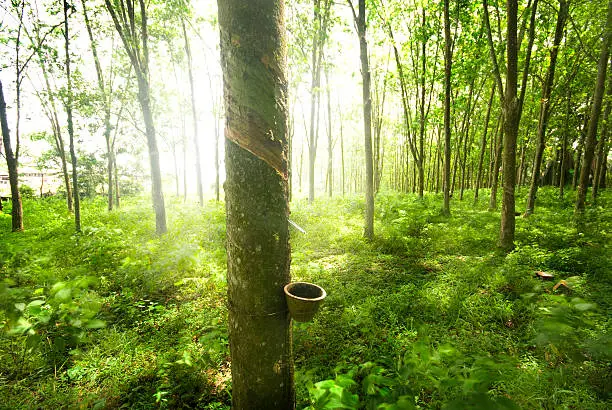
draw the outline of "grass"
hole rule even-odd
[[[440,216],[441,198],[430,194],[421,200],[411,195],[380,193],[376,202],[376,239],[369,243],[362,239],[362,199],[353,197],[317,200],[313,205],[298,200],[292,204],[292,219],[308,233],[292,232],[292,278],[318,283],[329,295],[312,323],[293,325],[298,408],[590,408],[609,408],[612,403],[612,344],[610,320],[612,310],[611,193],[603,191],[597,206],[591,206],[578,223],[574,219],[571,198],[560,201],[553,190],[540,189],[535,215],[517,219],[515,251],[506,255],[496,249],[500,213],[487,211],[487,200],[475,205],[469,200],[452,202],[451,217]],[[202,208],[169,201],[169,233],[158,239],[154,234],[154,220],[147,198],[129,200],[120,210],[106,213],[103,199],[83,203],[83,235],[74,235],[72,222],[59,199],[25,201],[26,233],[10,234],[9,206],[0,217],[0,319],[4,325],[0,340],[0,408],[230,408],[231,385],[227,330],[223,205],[210,202]],[[537,270],[555,274],[553,282],[536,279]]]

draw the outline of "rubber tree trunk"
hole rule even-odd
[[[360,48],[360,55],[362,79],[363,112],[364,118],[364,141],[365,163],[365,200],[366,206],[365,213],[364,236],[367,239],[373,239],[374,233],[374,201],[373,168],[372,133],[372,112],[370,90],[370,76],[367,41],[366,34],[366,13],[365,0],[359,0],[359,5],[358,16],[353,12],[358,33]]]
[[[596,142],[596,136],[599,119],[601,113],[603,98],[605,90],[606,76],[609,68],[608,64],[608,60],[610,52],[610,44],[612,40],[612,0],[609,0],[606,24],[604,29],[602,45],[598,65],[598,71],[593,96],[593,104],[592,104],[584,147],[584,154],[582,163],[575,207],[575,212],[580,213],[584,211],[587,191]]]
[[[558,52],[561,41],[563,37],[565,24],[569,10],[569,2],[564,0],[560,0],[553,44],[550,53],[550,59],[543,87],[538,125],[538,131],[536,151],[533,166],[531,184],[526,207],[525,216],[533,215],[535,204],[537,191],[540,181],[540,172],[542,159],[546,144],[546,132],[550,115],[550,100],[553,88],[556,66]]]
[[[321,14],[321,0],[315,0],[313,4],[313,9],[314,13],[313,20],[314,27],[311,60],[312,69],[311,76],[311,99],[309,141],[309,194],[308,199],[310,204],[314,201],[315,193],[315,164],[319,133],[320,91],[322,60],[330,8],[331,4],[331,0],[324,0],[323,8],[325,8]]]
[[[53,131],[55,147],[57,151],[61,166],[62,171],[62,175],[66,189],[66,196],[67,208],[69,212],[73,213],[73,208],[72,191],[70,181],[70,177],[67,164],[65,146],[61,131],[57,109],[55,102],[54,94],[52,90],[47,66],[42,53],[42,49],[37,51],[39,61],[39,65],[45,81],[45,85],[47,93],[47,98],[50,108],[48,115]],[[37,32],[37,39],[40,43],[40,37]]]
[[[145,132],[148,146],[152,188],[152,200],[154,208],[157,234],[163,234],[167,231],[165,207],[163,195],[159,153],[157,145],[156,135],[151,108],[151,98],[149,78],[148,30],[147,21],[147,13],[145,0],[138,0],[140,18],[139,25],[134,24],[136,10],[133,2],[127,5],[124,0],[113,1],[105,0],[105,5],[111,16],[115,27],[120,36],[126,52],[135,71],[138,85],[138,97],[142,112],[145,125]],[[125,21],[125,10],[131,23]],[[122,14],[123,18],[117,15]]]
[[[108,184],[107,207],[108,211],[113,210],[114,188],[113,176],[114,152],[113,144],[111,140],[111,131],[112,129],[110,120],[111,114],[111,95],[107,95],[102,70],[97,51],[96,42],[93,35],[93,32],[87,11],[86,0],[81,0],[82,11],[89,40],[96,71],[98,85],[101,95],[104,100],[104,135],[107,151],[107,176]],[[110,89],[108,94],[113,94]]]
[[[202,207],[203,203],[203,188],[201,166],[201,158],[200,154],[198,130],[197,115],[195,100],[194,83],[193,76],[191,51],[184,20],[181,19],[185,50],[187,58],[190,89],[191,104],[193,127],[193,139],[195,154],[195,160],[196,176],[197,188],[198,202]]]
[[[592,201],[595,202],[598,195],[599,188],[603,186],[602,180],[604,180],[602,176],[606,167],[607,159],[607,138],[609,134],[609,119],[612,106],[612,77],[608,77],[608,89],[607,93],[609,98],[606,105],[602,122],[602,132],[597,146],[596,161],[596,165],[594,175],[591,197]]]
[[[1,80],[0,83],[0,120],[2,133],[2,137],[4,149],[4,155],[6,159],[9,175],[9,180],[11,192],[12,210],[12,231],[14,232],[23,231],[24,227],[23,222],[23,216],[22,203],[18,183],[18,161],[14,154],[11,144],[10,133],[8,124],[5,97],[4,97]]]
[[[326,81],[327,113],[327,122],[328,152],[327,170],[327,174],[326,181],[327,179],[328,196],[331,198],[333,195],[333,144],[332,128],[331,107],[331,85],[329,81],[330,76],[328,67],[326,67],[325,72]]]
[[[249,2],[241,0],[219,0],[218,3],[226,117],[225,131],[226,141],[226,180],[225,184],[228,268],[227,273],[229,313],[229,338],[232,366],[232,409],[293,409],[295,405],[290,320],[282,288],[290,281],[290,252],[288,227],[287,110],[286,53],[283,0],[264,0]]]
[[[518,0],[507,0],[507,57],[506,86],[504,104],[504,117],[505,121],[504,128],[503,163],[503,189],[499,247],[505,250],[510,250],[514,248],[515,218],[516,146],[519,122],[519,102],[517,94],[518,77],[517,73],[518,59],[517,24]]]
[[[72,169],[72,181],[74,208],[75,228],[76,232],[81,232],[80,203],[77,170],[77,160],[74,142],[73,109],[71,66],[69,47],[69,24],[68,5],[67,0],[63,1],[64,22],[65,66],[67,82],[67,95],[65,105],[67,116],[67,126],[69,137],[69,147]]]
[[[147,137],[151,174],[152,190],[152,200],[155,213],[156,227],[156,231],[159,235],[167,232],[165,207],[163,194],[159,155],[152,113],[150,103],[150,90],[148,80],[141,74],[137,76],[139,90],[138,94],[145,124],[145,130]]]
[[[480,146],[481,148],[479,156],[479,160],[477,170],[477,175],[475,184],[474,199],[475,205],[478,201],[478,197],[479,189],[481,185],[482,175],[482,171],[487,142],[487,137],[489,122],[490,120],[491,108],[493,104],[493,100],[497,83],[493,82],[491,93],[488,103],[484,126],[483,134]]]
[[[444,160],[444,171],[443,184],[444,200],[442,212],[446,215],[450,215],[450,178],[451,174],[450,170],[451,152],[451,121],[450,116],[451,82],[452,56],[449,11],[449,0],[444,0],[444,35],[445,39],[444,54],[445,69],[444,84],[445,91],[444,96],[444,131],[445,137]]]

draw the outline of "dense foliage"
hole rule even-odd
[[[372,243],[361,238],[363,199],[354,197],[292,204],[292,219],[308,233],[292,232],[292,278],[316,282],[326,289],[329,296],[313,323],[293,325],[298,399],[299,408],[480,408],[609,408],[612,401],[610,317],[612,311],[611,194],[604,191],[597,206],[589,208],[578,226],[573,221],[573,201],[559,200],[555,190],[542,189],[538,215],[517,219],[516,250],[506,255],[495,249],[500,215],[486,211],[486,205],[456,200],[452,217],[440,216],[441,196],[380,193],[375,221],[381,232]],[[75,234],[71,217],[60,198],[24,199],[24,210],[30,217],[26,232],[10,233],[10,206],[5,206],[0,218],[0,323],[0,408],[230,408],[231,392],[226,322],[224,206],[210,201],[202,209],[175,201],[169,204],[169,233],[154,237],[154,221],[148,198],[130,199],[121,209],[108,213],[103,200],[86,200],[83,205],[83,233]],[[537,271],[555,274],[552,281],[539,280]]]

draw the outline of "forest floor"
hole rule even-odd
[[[515,250],[507,255],[496,250],[500,212],[487,212],[488,192],[481,192],[481,201],[474,206],[470,190],[463,201],[452,200],[450,217],[440,216],[441,197],[431,194],[420,200],[413,195],[382,193],[376,198],[376,240],[367,243],[362,237],[362,198],[321,198],[311,205],[299,200],[292,204],[292,219],[307,232],[292,231],[292,279],[319,283],[329,294],[313,323],[293,323],[294,351],[298,408],[374,408],[397,409],[424,408],[546,408],[604,409],[612,407],[612,192],[605,192],[577,223],[573,215],[573,191],[562,201],[554,190],[541,188],[534,216],[517,219]],[[0,409],[41,408],[182,408],[227,409],[232,402],[227,327],[223,204],[209,202],[202,209],[174,199],[168,201],[169,233],[156,238],[149,198],[127,199],[121,209],[108,213],[103,199],[83,202],[83,234],[75,235],[73,222],[61,199],[25,199],[26,232],[10,234],[10,205],[0,216]],[[519,192],[517,209],[524,209],[525,190]],[[551,281],[538,279],[538,271],[555,275]]]

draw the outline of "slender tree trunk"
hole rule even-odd
[[[197,120],[197,115],[195,101],[194,83],[193,79],[192,60],[191,51],[184,20],[181,19],[182,28],[188,65],[188,71],[190,88],[191,104],[193,127],[193,139],[196,164],[195,162],[197,187],[198,203],[202,206],[203,204],[203,191],[202,182],[201,159],[199,145],[198,127]]]
[[[333,141],[332,130],[331,107],[331,85],[329,81],[329,69],[330,68],[326,67],[325,72],[327,88],[326,92],[327,98],[327,123],[328,127],[327,129],[328,145],[327,178],[328,188],[328,196],[331,198],[333,194]]]
[[[374,236],[374,198],[373,175],[372,133],[372,114],[370,90],[370,75],[366,34],[366,13],[365,0],[359,0],[358,5],[358,13],[357,15],[351,1],[347,0],[351,8],[356,25],[359,39],[362,80],[364,127],[365,176],[365,203],[366,201],[364,235],[366,239],[371,240]]]
[[[593,104],[592,104],[584,147],[584,155],[582,163],[575,207],[575,212],[578,214],[584,212],[587,192],[596,142],[596,136],[602,105],[606,81],[606,77],[609,67],[608,59],[610,52],[610,46],[612,35],[612,0],[609,0],[606,24],[604,29],[602,45],[598,65],[598,70],[593,97]]]
[[[553,88],[558,50],[563,36],[565,24],[569,10],[569,2],[564,0],[560,0],[553,44],[550,53],[550,60],[543,86],[538,127],[538,133],[536,151],[533,166],[531,184],[526,207],[525,216],[533,215],[535,204],[537,191],[540,180],[540,172],[543,155],[546,143],[546,133],[550,112],[550,100]]]
[[[567,165],[567,146],[569,130],[569,121],[571,113],[571,88],[567,86],[567,105],[565,117],[563,137],[562,140],[562,151],[561,168],[561,172],[559,186],[559,196],[562,200],[564,196],[564,191],[566,182],[565,180],[565,176]]]
[[[578,183],[580,172],[579,168],[581,163],[582,157],[589,119],[589,115],[585,114],[583,123],[577,145],[576,152],[576,158],[574,162],[574,170],[572,178],[572,189],[576,190]],[[590,97],[588,97],[586,105],[590,107],[591,102],[590,103]]]
[[[537,12],[538,0],[534,0],[531,7],[531,11],[529,33],[529,37],[528,44],[526,50],[526,55],[523,70],[522,77],[519,100],[519,126],[522,114],[525,95],[526,93],[527,83],[529,76],[529,71],[530,67],[531,57],[535,35],[536,18]],[[519,45],[520,48],[520,42]]]
[[[188,190],[188,181],[186,168],[185,164],[187,164],[187,139],[185,133],[184,120],[183,122],[182,144],[183,172],[183,201],[185,204],[187,200]]]
[[[469,142],[470,120],[474,109],[472,105],[476,106],[476,101],[479,96],[479,92],[477,92],[476,98],[473,98],[475,78],[473,78],[470,84],[468,99],[468,103],[466,108],[466,112],[464,118],[461,132],[463,136],[463,150],[462,148],[463,157],[461,161],[461,171],[460,194],[460,200],[463,201],[463,196],[465,184],[466,170]],[[458,149],[458,156],[460,152]],[[472,103],[473,99],[475,101]]]
[[[444,161],[444,170],[443,189],[444,195],[443,214],[450,215],[450,189],[449,185],[450,181],[451,141],[451,124],[450,111],[452,60],[452,52],[451,48],[452,40],[450,36],[450,28],[449,5],[450,0],[444,0],[444,36],[445,40],[444,55],[445,68],[444,87],[445,91],[444,98],[444,130],[445,138]]]
[[[505,250],[511,250],[514,246],[515,222],[515,181],[516,145],[519,122],[519,103],[517,93],[518,46],[517,41],[517,16],[518,4],[517,0],[507,0],[507,54],[506,87],[504,105],[504,117],[505,121],[504,132],[503,163],[503,189],[500,234],[499,246]]]
[[[483,135],[481,142],[481,146],[478,165],[477,170],[477,176],[475,186],[474,199],[474,203],[478,203],[478,197],[479,189],[481,184],[482,176],[482,170],[484,159],[484,155],[486,150],[487,140],[488,127],[490,119],[491,109],[493,104],[493,100],[497,83],[493,81],[493,85],[488,103],[484,126]]]
[[[22,203],[18,184],[18,162],[12,148],[6,108],[6,104],[1,81],[0,82],[0,119],[4,151],[4,155],[6,159],[9,175],[9,180],[11,192],[12,210],[12,232],[24,231]]]
[[[221,60],[223,69],[226,113],[226,178],[225,186],[227,225],[229,336],[232,365],[232,408],[239,410],[272,408],[291,409],[295,407],[290,321],[282,287],[290,281],[290,255],[288,221],[287,117],[286,53],[283,1],[247,2],[240,0],[219,0],[218,5],[221,36]],[[243,81],[245,72],[249,74],[250,81]],[[276,138],[270,143],[269,132]]]
[[[493,167],[491,177],[491,188],[489,205],[488,210],[492,211],[497,209],[497,195],[499,176],[500,166],[502,162],[502,156],[504,131],[503,133],[504,126],[503,113],[502,116],[501,123],[497,131],[497,143],[495,151],[495,158],[493,162]]]
[[[65,105],[67,116],[67,125],[69,137],[69,147],[72,169],[72,181],[74,204],[75,228],[76,232],[81,232],[80,203],[77,170],[77,160],[74,143],[74,131],[72,110],[73,108],[72,85],[69,45],[69,24],[68,5],[67,0],[63,0],[64,24],[65,56],[65,66],[67,82],[67,93]]]
[[[606,150],[607,143],[607,139],[609,132],[609,118],[612,106],[612,76],[608,76],[608,83],[607,94],[608,98],[602,121],[602,129],[600,138],[597,147],[596,162],[591,197],[593,202],[595,202],[599,192],[599,188],[603,186],[602,181],[602,176],[606,167],[607,159],[607,148]]]
[[[344,198],[345,194],[345,168],[344,147],[343,126],[342,114],[339,112],[340,131],[340,135],[341,157],[341,167],[342,189],[342,195]]]
[[[219,119],[215,118],[215,137],[214,148],[215,152],[214,156],[215,168],[215,196],[217,203],[220,199],[220,172],[219,149],[220,133],[218,120]]]
[[[110,120],[111,114],[112,89],[107,96],[102,70],[97,51],[96,43],[94,39],[93,33],[87,11],[86,0],[81,0],[82,10],[87,32],[89,39],[95,66],[98,84],[104,103],[104,135],[107,151],[107,171],[108,195],[107,208],[110,212],[113,208],[113,184],[113,174],[114,152],[111,140],[111,124]]]
[[[323,49],[326,39],[327,27],[331,5],[331,0],[324,0],[323,9],[323,13],[321,13],[321,0],[314,0],[313,5],[314,15],[313,20],[315,28],[313,36],[311,63],[312,67],[311,90],[310,128],[309,141],[309,202],[314,201],[315,192],[315,166],[316,154],[318,143],[319,111],[320,107],[320,90]]]
[[[421,65],[420,88],[421,93],[420,98],[419,141],[419,145],[418,150],[419,152],[417,164],[418,168],[418,197],[423,199],[424,189],[424,144],[426,128],[426,121],[425,102],[426,98],[425,81],[427,60],[426,47],[428,37],[423,34],[421,44]],[[422,15],[421,26],[424,33],[426,29],[426,16],[425,7],[421,7]]]
[[[147,17],[145,0],[138,0],[140,16],[139,27],[134,24],[136,20],[134,4],[126,5],[123,0],[119,0],[120,5],[114,4],[109,0],[105,0],[105,5],[111,16],[115,27],[120,36],[133,68],[134,68],[138,84],[138,97],[144,119],[150,165],[152,188],[152,200],[155,213],[156,227],[157,234],[162,234],[167,231],[165,207],[163,194],[159,155],[153,118],[151,108],[151,98],[149,78],[149,63]],[[122,18],[125,18],[126,9],[130,23],[119,19],[117,10],[121,10]]]
[[[50,107],[48,116],[53,132],[55,147],[58,153],[61,166],[64,183],[66,190],[66,196],[67,208],[69,212],[73,213],[73,203],[72,192],[66,157],[66,152],[63,138],[61,132],[57,110],[47,67],[40,50],[38,52],[39,63],[43,76],[47,93],[47,97]],[[40,42],[39,34],[36,33],[38,42]]]

